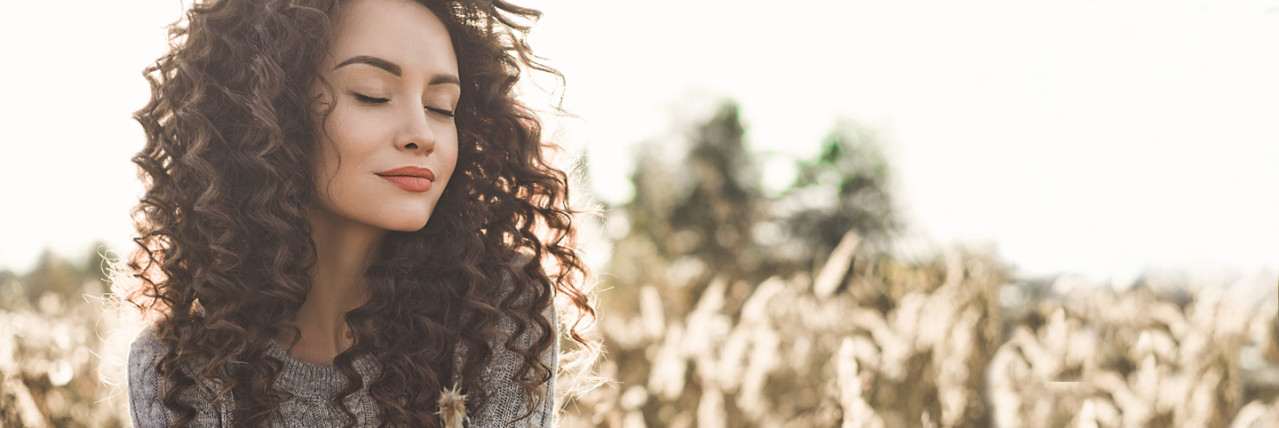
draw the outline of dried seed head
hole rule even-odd
[[[466,408],[466,395],[460,393],[460,386],[455,383],[453,387],[448,389],[443,390],[438,401],[439,411],[438,413],[442,420],[444,428],[462,428],[464,423],[467,419]]]

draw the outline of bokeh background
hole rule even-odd
[[[524,88],[528,102],[544,111],[550,137],[580,156],[564,162],[580,179],[577,196],[602,214],[586,221],[586,252],[600,286],[598,334],[607,351],[597,370],[608,383],[564,399],[565,426],[1279,426],[1279,275],[1279,1],[1001,1],[805,2],[655,1],[636,3],[542,0],[529,3],[547,13],[531,34],[533,46],[568,77],[566,86],[536,74]],[[141,191],[129,158],[143,145],[141,130],[129,117],[148,97],[140,70],[164,50],[164,26],[180,17],[182,5],[174,0],[70,1],[9,4],[0,16],[0,94],[0,190],[0,426],[127,426],[121,363],[133,326],[104,303],[106,262],[131,249],[128,211]]]

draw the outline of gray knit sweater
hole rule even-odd
[[[329,398],[345,384],[345,379],[334,366],[317,364],[297,359],[272,341],[266,352],[284,363],[283,370],[275,386],[293,395],[279,408],[271,423],[271,427],[343,427],[341,411],[328,405]],[[548,399],[537,405],[530,417],[517,421],[528,409],[528,399],[523,389],[513,378],[523,362],[519,355],[506,349],[501,338],[489,341],[493,349],[493,362],[481,374],[481,380],[489,394],[484,406],[468,416],[470,427],[551,427],[553,416],[554,377],[543,387]],[[161,402],[166,387],[156,369],[157,361],[165,352],[165,348],[155,335],[153,328],[147,328],[131,344],[128,366],[128,374],[131,414],[134,426],[144,428],[171,426],[176,418]],[[183,395],[184,401],[195,405],[198,414],[192,427],[230,427],[233,423],[233,399],[213,404],[213,397],[220,388],[211,381],[203,381]],[[364,381],[364,387],[346,398],[345,404],[357,417],[357,427],[378,426],[378,407],[368,392],[368,386],[379,374],[379,365],[372,356],[366,355],[354,361],[353,365]],[[557,348],[553,344],[543,358],[553,372],[557,369]],[[526,346],[536,339],[531,332],[516,339],[518,344]],[[465,346],[460,346],[455,351],[456,367],[465,357]],[[504,319],[500,327],[508,331],[514,331],[514,323]],[[555,326],[554,310],[548,312]]]

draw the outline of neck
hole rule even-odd
[[[310,271],[311,287],[306,299],[293,318],[301,334],[291,352],[297,358],[324,364],[354,344],[345,317],[346,313],[366,303],[368,296],[364,274],[372,261],[375,250],[387,231],[337,217],[324,210],[313,210],[308,216],[312,227],[312,237],[316,250],[317,259]],[[284,331],[278,339],[283,344],[290,344],[294,338],[292,331]]]

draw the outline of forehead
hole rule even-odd
[[[405,69],[406,74],[421,73],[431,74],[442,73],[457,74],[457,62],[451,39],[442,21],[431,11],[422,5],[410,0],[358,0],[344,5],[334,26],[328,68],[332,68],[336,63],[353,56],[362,55],[376,56],[398,64]]]

